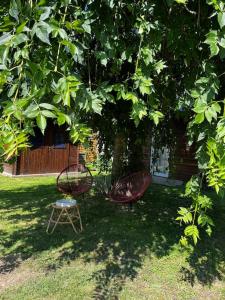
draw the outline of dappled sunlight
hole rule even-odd
[[[179,224],[175,221],[177,208],[186,200],[181,197],[182,190],[174,188],[152,185],[144,196],[134,207],[133,211],[127,211],[118,206],[111,203],[93,191],[84,198],[77,198],[81,208],[81,214],[84,226],[84,232],[75,235],[69,225],[58,226],[53,235],[46,235],[46,225],[50,212],[49,204],[62,197],[56,190],[55,184],[43,185],[38,180],[38,185],[28,184],[29,180],[24,180],[24,185],[12,191],[10,189],[0,190],[0,199],[3,223],[1,227],[1,273],[11,272],[28,259],[35,260],[46,274],[53,272],[70,265],[76,268],[76,262],[79,258],[86,264],[96,264],[91,276],[95,283],[94,294],[95,299],[115,299],[123,289],[127,280],[133,280],[138,277],[143,267],[146,256],[150,259],[159,259],[165,257],[171,257],[172,253],[176,253],[180,251],[178,244],[181,231]],[[203,284],[211,284],[216,280],[221,280],[225,273],[222,264],[225,258],[225,242],[221,237],[221,230],[224,230],[224,224],[220,221],[210,242],[201,240],[196,251],[183,254],[186,259],[187,264],[180,267],[180,280],[192,285],[196,282]]]

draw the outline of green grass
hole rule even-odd
[[[84,199],[78,199],[81,206],[81,213],[84,225],[84,233],[75,234],[70,227],[66,225],[58,227],[53,235],[46,235],[46,224],[51,210],[49,204],[62,197],[57,191],[55,185],[55,179],[51,177],[31,178],[9,178],[0,176],[0,299],[120,299],[124,300],[161,299],[225,299],[225,206],[218,200],[212,216],[216,224],[212,239],[205,238],[204,233],[196,249],[182,252],[178,245],[181,229],[175,220],[177,208],[188,203],[182,196],[182,189],[152,185],[142,200],[137,203],[132,212],[124,210],[119,207],[108,202],[100,195],[93,191]]]

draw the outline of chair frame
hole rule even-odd
[[[84,166],[86,165],[84,164],[75,163],[75,164],[68,165],[67,167],[63,169],[57,177],[56,182],[58,190],[63,193],[70,195],[75,196],[81,195],[87,192],[88,191],[89,191],[93,184],[93,177],[88,167]],[[60,187],[59,180],[61,175],[68,169],[75,166],[78,166],[81,165],[85,167],[90,176],[91,180],[90,187],[89,187],[85,190],[80,193],[80,192],[77,193],[72,191],[71,193],[66,193],[65,190],[64,190]],[[68,177],[68,174],[67,175]]]
[[[112,202],[119,204],[129,204],[131,205],[136,202],[143,196],[150,184],[151,184],[152,180],[151,174],[146,171],[139,171],[130,174],[121,178],[114,183],[111,189],[107,195],[107,196],[110,200]],[[130,177],[131,178],[135,176],[146,176],[147,180],[146,182],[138,192],[131,196],[119,196],[117,197],[114,193],[115,189],[116,190],[116,185],[128,182],[129,182]]]

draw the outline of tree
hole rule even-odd
[[[0,115],[0,152],[2,159],[9,160],[29,145],[29,135],[34,134],[33,129],[37,125],[44,134],[49,119],[61,126],[67,124],[72,142],[83,141],[90,135],[91,128],[98,129],[105,144],[105,152],[111,153],[114,149],[119,149],[120,155],[115,155],[119,160],[124,153],[128,159],[128,166],[132,167],[137,151],[145,138],[145,135],[150,129],[153,135],[158,125],[158,132],[169,132],[168,124],[175,118],[180,118],[187,123],[190,142],[196,142],[199,165],[201,176],[191,180],[187,186],[186,194],[194,200],[190,208],[180,208],[178,219],[188,225],[180,242],[186,244],[190,236],[196,244],[199,234],[198,227],[204,227],[210,235],[213,223],[205,211],[213,206],[211,200],[201,194],[201,182],[205,176],[209,184],[219,192],[223,191],[225,176],[224,143],[225,131],[224,102],[223,97],[224,85],[222,81],[224,75],[222,66],[225,50],[225,13],[223,1],[217,0],[208,1],[192,0],[135,1],[103,0],[76,1],[66,0],[56,1],[12,0],[9,5],[7,1],[0,5],[1,14],[0,27],[2,34],[0,38]],[[125,140],[125,147],[118,147],[115,141]],[[120,165],[115,160],[114,165]]]

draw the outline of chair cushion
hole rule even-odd
[[[57,200],[55,203],[56,206],[61,207],[68,207],[66,208],[71,207],[77,205],[77,201],[73,199],[60,199],[62,200]]]

